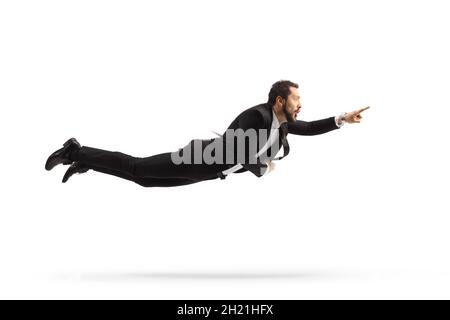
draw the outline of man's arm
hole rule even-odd
[[[298,120],[294,123],[288,123],[288,133],[291,133],[295,135],[316,135],[321,134],[340,128],[345,123],[360,123],[362,118],[361,113],[366,110],[370,108],[369,106],[348,113],[344,112],[337,116],[309,122]]]
[[[298,120],[294,123],[288,122],[288,133],[296,135],[317,135],[325,133],[339,128],[338,123],[337,125],[336,117],[331,117],[323,119],[309,122],[300,120]]]
[[[268,165],[261,162],[259,158],[256,157],[258,147],[256,148],[251,148],[249,144],[249,139],[245,139],[245,163],[239,163],[243,168],[253,173],[258,177],[262,177],[266,173],[268,169]],[[251,110],[253,111],[249,112],[239,120],[238,124],[238,128],[243,130],[244,132],[249,129],[255,129],[258,137],[259,137],[258,129],[265,129],[264,118],[260,112],[256,110]],[[252,151],[256,149],[256,152],[250,154],[250,150]],[[250,159],[256,159],[256,161],[250,162]],[[236,149],[237,147],[235,144],[234,146]]]

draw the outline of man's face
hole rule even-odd
[[[298,89],[294,87],[290,87],[290,93],[286,100],[284,101],[283,106],[283,111],[286,117],[288,122],[296,122],[297,116],[300,111],[301,107],[300,98],[298,91]]]

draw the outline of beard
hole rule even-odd
[[[286,104],[284,104],[283,108],[283,112],[288,122],[293,123],[297,122],[296,121],[296,120],[293,115],[288,112],[286,106]]]

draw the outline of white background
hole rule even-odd
[[[0,5],[0,82],[1,130],[0,298],[290,299],[337,298],[450,298],[450,241],[448,143],[450,64],[448,5],[446,1],[113,1],[2,1]],[[266,101],[271,84],[281,78],[299,82],[303,106],[299,119],[316,120],[370,105],[361,124],[345,125],[342,129],[314,137],[289,135],[291,154],[277,164],[275,171],[260,179],[247,172],[219,180],[172,188],[144,188],[132,182],[95,172],[73,176],[66,185],[60,182],[67,167],[59,166],[50,172],[43,170],[46,158],[73,136],[83,145],[142,156],[177,150],[194,138],[214,138],[213,130],[221,133],[242,110]]]

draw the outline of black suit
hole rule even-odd
[[[258,129],[264,129],[270,131],[272,125],[273,117],[272,107],[269,104],[265,103],[250,108],[242,112],[230,125],[227,129],[233,129],[235,130],[239,128],[246,130],[251,128]],[[297,135],[316,135],[328,132],[337,128],[334,117],[330,117],[325,119],[309,122],[298,120],[294,123],[288,123],[288,132]],[[254,174],[259,177],[261,176],[260,169],[261,166],[265,166],[258,161],[258,165],[252,165],[242,164],[243,168],[237,172],[251,171]],[[274,148],[270,147],[266,153],[276,155],[280,148]],[[249,148],[247,143],[245,147],[247,158],[246,156],[247,161],[249,156],[248,152]],[[279,143],[274,146],[281,147],[281,135],[279,138]],[[263,144],[258,140],[258,149],[259,151]]]
[[[119,152],[114,152],[84,146],[70,155],[71,160],[83,163],[93,170],[113,175],[133,181],[145,187],[164,187],[184,185],[206,180],[217,179],[222,171],[231,167],[235,164],[224,163],[204,164],[206,163],[197,164],[192,157],[191,163],[174,164],[172,160],[172,152],[163,153],[143,158],[130,156]],[[241,129],[246,130],[252,128],[256,130],[263,129],[270,131],[272,125],[273,115],[271,106],[266,103],[246,109],[234,119],[227,129]],[[333,116],[325,119],[309,122],[298,120],[294,123],[288,123],[288,132],[297,135],[319,135],[338,128]],[[175,152],[181,156],[189,150],[194,151],[194,143],[199,143],[203,149],[214,141],[221,140],[221,142],[226,141],[227,131],[221,137],[210,139],[193,139],[184,147]],[[260,178],[260,167],[265,165],[259,162],[255,165],[248,162],[242,163],[243,168],[236,172],[250,171]],[[248,141],[245,142],[246,160],[250,158]],[[277,154],[279,147],[276,151],[270,148],[266,151],[270,154]],[[262,143],[258,140],[258,151],[262,147]]]

